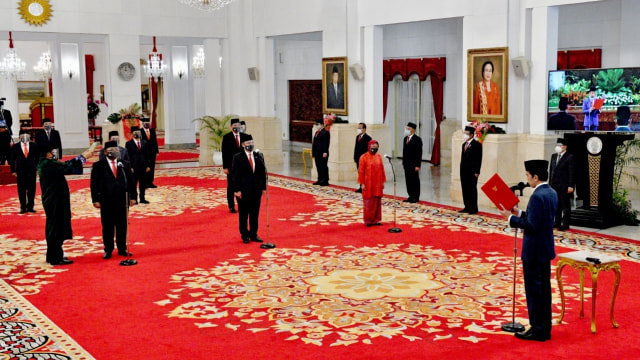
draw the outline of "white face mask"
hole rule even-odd
[[[464,142],[468,141],[470,138],[471,137],[467,134],[465,133],[464,132],[463,137]]]
[[[562,152],[562,147],[558,145],[556,146],[555,147],[555,152],[558,153],[558,154]]]
[[[411,131],[409,129],[405,129],[404,131],[404,135],[406,136],[410,136],[411,135]]]
[[[358,128],[357,130],[357,134],[360,135],[363,133],[363,129]]]

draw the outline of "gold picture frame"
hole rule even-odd
[[[324,114],[332,113],[339,115],[348,115],[348,68],[347,57],[332,57],[328,58],[323,58],[322,62],[323,76],[322,80],[323,88],[322,92],[323,110]],[[334,71],[336,74],[336,82],[334,85]]]
[[[26,102],[30,103],[39,98],[46,96],[46,82],[42,81],[24,81],[18,80],[17,84],[18,102]]]
[[[508,62],[508,47],[500,48],[469,49],[467,55],[467,122],[478,120],[486,122],[508,123],[508,75],[509,71]],[[487,68],[487,78],[483,79],[484,73],[483,68]],[[490,74],[488,70],[492,65],[493,68]]]

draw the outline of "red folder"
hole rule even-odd
[[[605,99],[601,98],[596,98],[598,99],[595,99],[593,106],[594,109],[600,110],[602,107],[604,103]]]
[[[519,199],[498,174],[496,172],[481,188],[482,190],[498,209],[510,210],[519,203]]]

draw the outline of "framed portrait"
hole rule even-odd
[[[43,81],[21,81],[17,81],[18,99],[19,102],[28,102],[30,103],[39,98],[45,97],[46,91],[46,83]]]
[[[322,94],[323,108],[323,113],[333,113],[337,115],[348,115],[348,66],[346,57],[332,57],[330,58],[323,58],[322,62],[323,72],[323,90]]]
[[[151,110],[150,102],[150,98],[149,85],[147,84],[142,84],[141,87],[141,107],[142,113],[149,117],[150,113],[150,108]]]
[[[507,113],[508,105],[508,48],[469,49],[467,56],[467,121],[481,120],[486,122],[507,123],[508,121]]]
[[[101,103],[104,103],[105,102],[104,93],[104,85],[100,85],[99,90],[100,88],[100,99]]]

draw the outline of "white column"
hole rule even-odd
[[[637,35],[637,25],[638,21],[637,16],[640,12],[640,3],[636,0],[622,0],[621,5],[620,28],[620,61],[618,66],[625,67],[632,67],[638,65],[638,49],[640,49],[640,39]]]
[[[205,70],[206,74],[205,83],[205,115],[218,116],[223,114],[222,103],[222,74],[220,66],[220,57],[222,56],[220,40],[216,39],[204,39],[205,59]]]
[[[164,78],[164,103],[165,125],[165,147],[169,149],[195,146],[195,139],[194,126],[192,122],[194,116],[194,112],[191,100],[193,97],[193,83],[190,75],[187,71],[180,78],[180,73],[188,70],[188,46],[170,46],[170,51],[167,57],[169,68]]]
[[[383,124],[383,86],[388,85],[383,83],[383,28],[380,26],[368,26],[363,28],[363,46],[364,50],[363,59],[364,76],[363,87],[364,109],[363,122],[378,124]]]
[[[532,9],[531,54],[531,58],[533,65],[530,70],[530,82],[531,86],[530,99],[530,125],[529,132],[532,134],[544,134],[546,130],[548,91],[547,83],[548,71],[556,69],[558,41],[558,7],[539,7]]]
[[[275,56],[275,52],[274,41],[265,37],[261,37],[257,39],[258,51],[258,61],[257,65],[258,71],[258,78],[255,82],[258,84],[259,92],[258,115],[265,117],[271,117],[275,116],[275,66],[274,62]],[[288,125],[283,123],[282,126]],[[282,121],[286,121],[285,119],[281,119]]]

